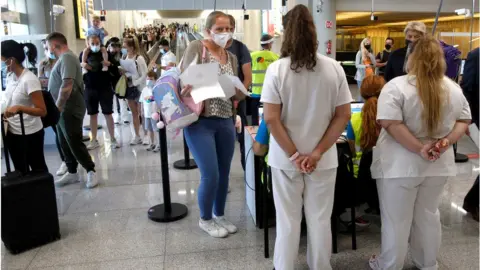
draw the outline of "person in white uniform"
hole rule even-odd
[[[176,57],[174,53],[170,51],[169,47],[169,43],[166,39],[162,39],[159,44],[162,55],[161,60],[161,69],[163,70],[167,70],[172,67],[176,66]]]
[[[302,206],[304,206],[308,233],[308,242],[307,259],[310,269],[319,270],[332,270],[330,263],[331,249],[331,228],[330,219],[332,211],[336,174],[338,163],[337,152],[335,143],[345,128],[350,118],[350,104],[352,100],[345,74],[342,68],[335,60],[317,53],[318,48],[316,31],[313,19],[307,7],[303,5],[297,5],[284,18],[285,39],[282,45],[281,59],[271,64],[266,71],[261,100],[264,104],[264,118],[271,132],[268,162],[272,169],[274,203],[275,201],[277,233],[274,256],[274,265],[277,270],[292,270],[298,253],[301,228]]]
[[[377,120],[382,127],[380,135],[373,153],[373,159],[371,168],[372,176],[377,182],[380,204],[382,227],[382,244],[380,256],[371,256],[369,264],[372,269],[393,270],[402,269],[409,245],[413,261],[420,270],[433,270],[438,268],[436,260],[441,241],[441,226],[438,208],[441,194],[448,177],[457,175],[452,145],[466,132],[471,119],[470,109],[467,101],[458,85],[445,76],[446,65],[442,49],[437,40],[427,36],[417,41],[407,63],[408,74],[391,80],[381,92],[378,103]]]

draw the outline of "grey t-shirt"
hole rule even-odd
[[[84,98],[84,90],[81,66],[77,56],[72,51],[68,51],[60,56],[60,57],[51,71],[48,88],[54,99],[57,100],[58,98],[61,86],[64,79],[73,79],[73,89],[71,94],[65,105],[64,113],[69,113],[82,118],[84,117],[86,109]]]

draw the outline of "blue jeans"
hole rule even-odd
[[[201,118],[197,122],[184,129],[184,135],[188,146],[201,172],[201,179],[198,191],[198,202],[200,210],[200,215],[203,220],[208,220],[212,219],[212,211],[217,216],[223,216],[224,212],[228,188],[230,169],[235,147],[235,131],[234,124],[231,118],[226,119],[218,118]]]

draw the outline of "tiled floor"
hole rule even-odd
[[[263,258],[263,231],[255,227],[245,202],[245,190],[238,152],[233,162],[231,177],[232,192],[228,195],[227,215],[239,228],[239,232],[224,239],[213,239],[201,231],[197,226],[199,213],[196,197],[199,180],[199,170],[179,171],[170,166],[171,194],[173,201],[185,203],[189,208],[189,216],[177,222],[166,224],[152,222],[147,217],[148,207],[163,202],[159,154],[146,152],[143,146],[130,147],[127,143],[131,133],[126,126],[117,127],[118,137],[124,142],[122,148],[112,151],[106,144],[91,153],[96,165],[100,184],[98,188],[88,190],[80,183],[57,189],[57,202],[59,210],[62,240],[15,256],[9,254],[2,245],[2,269],[110,269],[114,270],[129,269],[272,269],[272,260]],[[439,259],[440,269],[478,269],[479,256],[478,237],[479,225],[466,216],[461,208],[463,197],[469,189],[479,168],[477,160],[460,166],[460,176],[449,181],[442,198],[441,209],[443,229],[443,243]],[[339,235],[339,253],[332,256],[333,269],[368,269],[367,262],[370,255],[380,250],[380,229],[376,221],[368,229],[358,234],[358,250],[350,251],[350,238],[346,235]],[[182,139],[169,140],[169,160],[171,164],[183,156]],[[46,151],[47,162],[52,173],[59,167],[59,158],[55,148],[50,146]],[[298,261],[298,269],[307,269],[305,251],[307,242],[303,236]],[[466,139],[460,143],[460,152],[466,153],[473,152],[474,146]],[[271,255],[276,231],[272,229],[270,237]],[[414,269],[409,261],[406,268]]]

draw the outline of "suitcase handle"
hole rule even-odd
[[[1,115],[2,122],[1,129],[3,146],[4,150],[5,161],[6,165],[7,173],[10,173],[11,171],[10,158],[8,148],[6,144],[6,136],[5,129],[3,121],[4,121],[4,114]],[[23,141],[24,146],[27,145],[26,137],[25,132],[24,120],[23,116],[23,112],[19,112],[18,114],[20,119],[21,130]],[[24,168],[26,172],[28,172],[29,168],[27,161],[27,155],[26,151],[23,151],[23,157],[26,168]]]

